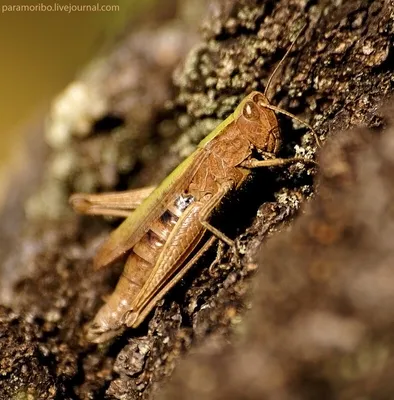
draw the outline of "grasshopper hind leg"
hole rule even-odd
[[[69,202],[75,211],[81,214],[120,217],[127,218],[130,213],[134,210],[152,193],[155,188],[154,186],[120,192],[114,192],[98,194],[76,193],[70,197]]]
[[[159,300],[161,300],[164,296],[173,286],[177,284],[189,270],[208,250],[215,242],[218,239],[214,236],[211,236],[204,244],[186,264],[186,265],[164,284],[149,301],[149,302],[145,304],[143,308],[134,310],[130,310],[126,315],[124,321],[127,327],[134,328],[138,327],[145,319]]]

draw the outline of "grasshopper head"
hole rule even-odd
[[[267,98],[263,93],[255,91],[245,97],[236,109],[234,113],[234,117],[237,126],[240,132],[244,137],[248,138],[251,143],[258,150],[275,154],[278,152],[280,145],[280,134],[277,120],[274,112],[266,107],[265,106],[270,104]]]

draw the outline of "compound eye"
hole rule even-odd
[[[244,117],[251,121],[256,121],[259,119],[260,115],[260,113],[256,106],[253,102],[249,101],[244,105],[243,112]]]
[[[267,102],[262,94],[255,94],[252,99],[258,106],[263,107],[264,107],[265,104],[267,104]]]

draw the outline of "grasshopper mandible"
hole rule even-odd
[[[122,216],[128,217],[110,236],[108,240],[102,245],[94,259],[94,267],[98,269],[109,265],[123,257],[127,257],[123,272],[114,291],[96,315],[88,330],[88,339],[99,344],[117,335],[126,327],[138,327],[159,300],[178,282],[205,251],[218,239],[233,247],[235,242],[209,223],[210,217],[215,209],[230,192],[235,192],[248,177],[252,169],[258,167],[270,167],[305,160],[299,158],[283,159],[275,158],[281,144],[281,137],[275,112],[281,112],[306,125],[317,137],[311,126],[289,113],[271,105],[266,95],[272,77],[293,46],[295,39],[270,78],[264,93],[254,91],[245,97],[230,116],[200,142],[196,150],[185,160],[158,186],[125,192],[98,195],[78,194],[71,196],[70,201],[74,208],[81,213]],[[252,157],[252,152],[272,156],[261,161]]]

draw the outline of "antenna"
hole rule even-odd
[[[264,93],[268,100],[268,91],[272,82],[272,80],[275,75],[294,46],[301,33],[303,32],[307,24],[305,23],[296,35],[290,46],[286,52],[275,68],[273,72],[270,76],[267,83]]]

